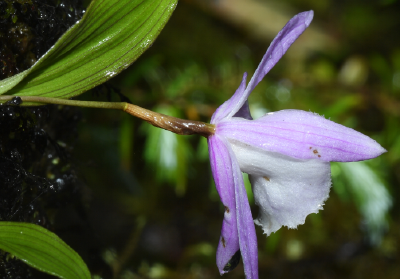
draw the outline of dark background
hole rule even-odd
[[[357,163],[332,163],[333,184],[330,197],[320,213],[308,216],[305,224],[294,230],[284,228],[267,238],[257,226],[260,278],[399,278],[400,232],[399,199],[400,163],[400,17],[400,2],[395,0],[369,1],[297,0],[275,1],[253,0],[210,1],[181,0],[167,25],[151,48],[130,67],[108,83],[82,95],[78,99],[119,101],[118,91],[136,105],[174,116],[208,122],[216,108],[234,93],[245,70],[251,76],[273,38],[290,18],[301,11],[313,9],[316,14],[311,25],[253,92],[249,100],[253,116],[258,117],[267,112],[285,109],[299,109],[315,112],[343,125],[353,128],[378,141],[388,152],[376,159]],[[93,273],[105,278],[220,278],[215,262],[215,254],[223,217],[223,207],[213,185],[205,139],[194,136],[180,136],[155,128],[144,122],[117,111],[52,107],[46,124],[56,115],[64,121],[66,135],[58,143],[65,143],[70,155],[63,157],[52,149],[52,153],[73,177],[63,184],[58,180],[59,193],[68,187],[66,198],[51,210],[46,206],[49,227],[79,252]],[[244,278],[243,267],[240,265],[224,278]],[[247,182],[248,193],[254,217],[258,210],[253,202],[250,187]],[[55,183],[58,178],[41,174]],[[42,125],[48,134],[55,130]],[[61,169],[56,176],[64,177]],[[62,137],[53,132],[53,138]]]

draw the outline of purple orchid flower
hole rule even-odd
[[[318,213],[328,196],[331,185],[330,172],[330,161],[344,162],[365,160],[376,157],[386,151],[374,140],[352,129],[342,126],[313,113],[296,110],[285,110],[267,114],[254,121],[250,115],[247,99],[254,88],[280,59],[294,41],[299,37],[312,21],[314,11],[307,11],[294,16],[279,33],[271,44],[248,85],[246,86],[247,73],[244,74],[242,82],[233,96],[216,110],[210,123],[215,125],[215,133],[208,138],[211,167],[216,186],[225,210],[220,239],[217,251],[217,264],[221,275],[233,269],[239,262],[242,255],[245,274],[248,279],[258,278],[257,242],[254,223],[261,226],[267,236],[276,231],[282,226],[295,229],[299,224],[304,224],[306,216],[311,213]],[[252,186],[255,202],[259,206],[260,212],[258,218],[253,221],[241,172],[248,173]]]

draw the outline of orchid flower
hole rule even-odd
[[[246,87],[246,72],[239,87],[233,96],[216,110],[210,123],[215,125],[215,133],[208,138],[211,167],[217,190],[225,209],[220,239],[217,250],[217,264],[221,275],[233,269],[239,263],[240,255],[243,259],[245,275],[249,279],[258,278],[257,240],[254,223],[261,226],[265,234],[269,235],[283,226],[294,228],[304,223],[307,215],[319,212],[328,196],[331,185],[330,168],[330,161],[348,162],[364,160],[376,157],[386,151],[376,141],[354,130],[335,123],[314,113],[296,110],[285,110],[267,114],[255,121],[251,117],[247,100],[253,89],[279,60],[291,45],[311,23],[313,16],[313,10],[295,15],[284,27],[272,42],[248,85]],[[260,211],[257,219],[253,221],[241,172],[248,173],[256,203]]]

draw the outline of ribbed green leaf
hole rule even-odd
[[[57,236],[53,233],[35,224],[14,222],[0,222],[0,249],[12,254],[33,267],[44,272],[64,278],[78,279],[83,278],[91,278],[86,265],[78,254]]]
[[[176,6],[178,0],[93,0],[82,19],[65,33],[47,53],[39,59],[37,63],[28,70],[0,82],[0,95],[5,94],[23,96],[39,96],[63,98],[69,98],[80,94],[106,81],[126,68],[140,56],[154,41],[168,20]]]

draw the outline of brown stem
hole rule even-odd
[[[146,121],[156,127],[162,128],[177,134],[184,135],[198,134],[207,137],[215,133],[215,127],[214,125],[198,121],[187,120],[169,116],[159,113],[148,110],[132,104],[126,104],[124,111],[134,116],[142,119]]]

